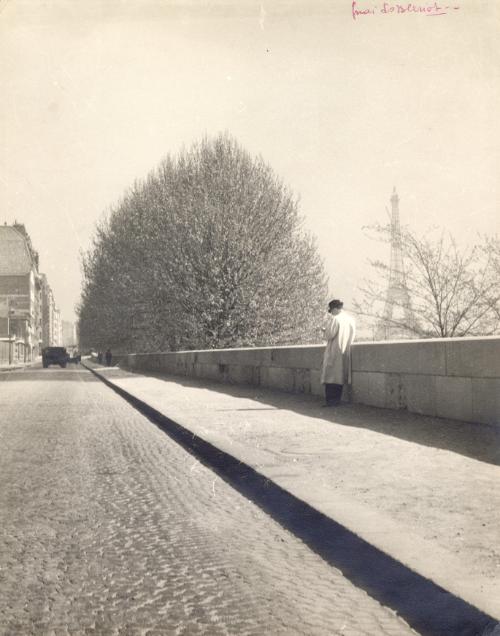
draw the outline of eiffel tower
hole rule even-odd
[[[383,315],[376,327],[375,334],[375,340],[406,339],[416,337],[412,327],[416,324],[407,287],[404,267],[401,231],[399,213],[399,197],[394,187],[391,199],[391,250],[389,280],[384,307]]]

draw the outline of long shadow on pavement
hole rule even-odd
[[[262,475],[254,469],[222,451],[111,382],[106,376],[113,378],[130,376],[117,370],[104,374],[98,369],[102,381],[125,399],[189,452],[193,454],[246,497],[251,500],[280,524],[295,535],[330,564],[338,569],[355,585],[365,590],[382,604],[393,609],[421,634],[428,636],[479,636],[492,633],[497,621],[404,565],[368,543],[340,524],[316,510]],[[239,390],[231,395],[243,395]]]

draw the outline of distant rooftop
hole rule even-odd
[[[0,225],[0,275],[22,275],[27,274],[32,270],[33,266],[38,267],[38,257],[31,247],[31,243],[24,226],[17,224],[13,226]]]

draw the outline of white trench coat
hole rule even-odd
[[[321,378],[321,382],[325,384],[341,384],[350,383],[350,348],[355,336],[355,323],[353,318],[341,310],[337,315],[327,314],[324,329],[324,336],[327,342],[324,354]]]

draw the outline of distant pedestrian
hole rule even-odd
[[[321,381],[325,386],[325,406],[336,406],[340,404],[344,384],[350,382],[349,372],[350,368],[350,348],[355,336],[355,323],[353,318],[343,311],[343,302],[335,298],[329,304],[324,329],[324,336],[327,342],[323,362]]]
[[[102,364],[103,356],[103,354],[100,350],[97,355],[97,360],[99,364]]]
[[[112,358],[112,354],[110,349],[108,348],[105,353],[106,365],[107,367],[111,366]]]

